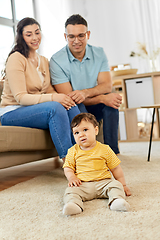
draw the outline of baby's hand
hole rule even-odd
[[[76,186],[77,187],[82,184],[80,179],[77,178],[77,177],[73,177],[70,179],[69,180],[68,186],[71,187]]]
[[[126,196],[131,196],[131,192],[129,188],[127,186],[123,186],[124,188],[124,189]]]

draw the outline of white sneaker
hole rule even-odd
[[[113,211],[129,211],[130,207],[130,205],[123,199],[117,199],[113,200],[113,201],[110,206],[110,209]]]

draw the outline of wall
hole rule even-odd
[[[71,13],[76,12],[82,14],[87,20],[89,24],[89,28],[91,32],[90,44],[97,46],[102,46],[104,49],[108,57],[110,65],[114,65],[122,63],[127,63],[131,61],[129,55],[131,51],[135,41],[135,29],[133,18],[132,4],[133,0],[106,0],[108,1],[100,0],[83,0],[83,6],[82,1],[78,1],[70,0],[72,3],[72,8]]]
[[[42,25],[43,39],[40,53],[44,55],[50,59],[52,55],[66,44],[63,34],[64,32],[64,24],[66,19],[72,14],[79,13],[86,19],[89,25],[89,29],[91,32],[89,43],[94,45],[103,47],[109,60],[110,66],[120,64],[130,63],[133,68],[138,68],[139,72],[147,72],[149,61],[134,57],[132,58],[128,55],[135,49],[136,41],[144,42],[144,34],[141,20],[141,16],[139,0],[44,0],[36,0],[36,4],[38,12],[37,18]]]
[[[44,0],[46,1],[41,0],[37,0],[35,1],[36,9],[36,18],[39,22],[41,26],[42,32],[42,40],[39,52],[43,55],[47,57],[49,60],[53,53],[54,53],[63,47],[66,43],[64,37],[64,24],[68,14],[67,14],[69,10],[68,1],[62,0]]]

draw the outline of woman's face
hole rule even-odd
[[[34,25],[29,25],[24,27],[23,29],[23,33],[22,34],[24,39],[30,50],[30,51],[34,51],[38,49],[41,42],[41,33],[38,25],[36,24],[32,24]]]

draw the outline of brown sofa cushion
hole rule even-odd
[[[29,151],[36,150],[44,150],[51,149],[55,148],[51,138],[48,130],[44,130],[38,129],[10,126],[0,126],[0,152],[17,151],[26,151],[31,150]]]

